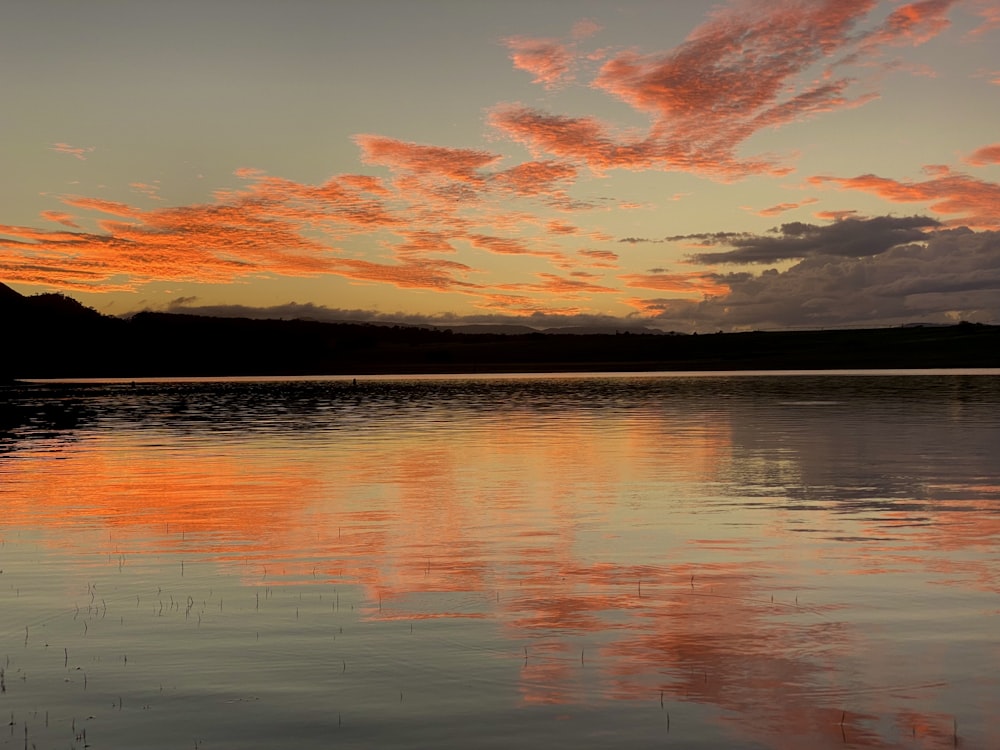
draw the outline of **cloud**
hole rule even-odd
[[[867,174],[852,178],[825,176],[815,176],[808,179],[811,184],[819,186],[829,183],[846,190],[856,190],[873,194],[894,203],[928,203],[929,210],[946,215],[957,215],[948,223],[986,229],[1000,228],[1000,184],[977,179],[944,166],[930,165],[923,169],[930,178],[922,182],[896,180]],[[987,153],[992,154],[991,147],[987,147]]]
[[[596,268],[617,268],[619,258],[618,254],[611,251],[603,250],[589,249],[585,248],[577,251],[578,255],[582,256],[586,259],[588,266]]]
[[[577,176],[577,167],[556,159],[530,161],[501,169],[501,155],[482,149],[444,148],[366,134],[355,137],[364,162],[389,168],[390,179],[360,174],[338,174],[319,184],[302,184],[249,167],[234,171],[244,184],[215,192],[211,203],[147,210],[122,202],[84,196],[64,196],[62,203],[89,217],[99,231],[83,232],[74,220],[71,233],[12,226],[0,227],[0,246],[11,251],[3,268],[7,280],[89,291],[132,289],[153,280],[224,283],[257,277],[334,275],[360,283],[387,284],[401,288],[456,292],[473,297],[473,303],[496,305],[497,283],[510,282],[449,258],[465,245],[494,254],[541,258],[571,274],[580,267],[599,267],[607,261],[576,254],[574,244],[609,240],[600,232],[584,232],[570,221],[548,218],[539,209],[582,210],[590,206],[570,198],[567,190]],[[372,238],[393,257],[383,262],[355,257],[346,244],[361,235]],[[587,286],[572,275],[567,283],[542,282],[552,296],[580,297]],[[156,197],[156,184],[134,183],[130,187],[148,197]],[[69,213],[52,210],[45,218],[69,221]],[[558,301],[545,308],[556,311]]]
[[[568,278],[548,273],[541,273],[536,276],[541,279],[541,283],[525,283],[503,284],[497,285],[495,288],[506,291],[526,291],[547,294],[554,294],[569,299],[577,299],[593,293],[604,294],[619,291],[614,288],[593,283],[577,278]]]
[[[769,217],[773,216],[808,205],[818,202],[817,198],[808,198],[797,202],[787,202],[779,204],[757,211],[757,215],[764,217]]]
[[[427,176],[437,176],[456,181],[477,184],[483,179],[479,171],[500,161],[501,156],[483,150],[450,148],[417,144],[375,135],[361,134],[353,138],[361,150],[362,159],[365,163],[381,165],[397,170],[403,170]]]
[[[521,37],[511,37],[504,40],[515,67],[536,76],[533,82],[542,84],[547,88],[554,88],[569,78],[573,55],[558,40]]]
[[[951,25],[946,13],[956,4],[958,0],[924,0],[901,6],[893,10],[878,29],[871,33],[866,40],[867,45],[910,45],[915,46],[925,43],[947,29]]]
[[[597,22],[591,19],[582,19],[573,25],[571,34],[574,39],[581,40],[591,37],[603,30],[603,26]]]
[[[530,161],[519,164],[514,167],[494,173],[489,178],[489,187],[510,192],[520,197],[541,197],[550,205],[563,209],[586,208],[584,204],[571,200],[567,191],[568,186],[577,178],[577,169],[568,163],[556,161]]]
[[[566,256],[562,253],[535,249],[523,240],[517,238],[493,236],[473,233],[464,237],[473,247],[500,255],[519,255],[545,257],[563,261]]]
[[[713,274],[702,272],[675,274],[660,272],[643,274],[623,274],[618,277],[624,282],[626,287],[647,289],[705,296],[722,295],[731,291],[726,284],[720,282]]]
[[[60,142],[52,144],[50,150],[60,153],[71,155],[80,160],[86,160],[86,154],[94,151],[96,147],[74,147],[69,144]]]
[[[848,218],[856,217],[859,213],[857,210],[851,209],[846,209],[842,210],[830,210],[818,211],[814,213],[817,218],[832,221],[839,221]]]
[[[969,164],[975,166],[986,166],[992,164],[1000,164],[1000,143],[985,146],[977,150],[965,158],[964,161]]]
[[[1000,8],[991,0],[978,0],[973,4],[974,12],[983,19],[979,26],[969,32],[968,37],[973,38],[985,35],[999,28],[1000,28]]]
[[[848,95],[851,78],[800,81],[801,75],[839,50],[853,50],[859,40],[852,30],[877,4],[872,0],[831,0],[811,3],[744,3],[716,12],[710,20],[693,31],[682,45],[667,53],[643,55],[629,50],[606,59],[591,84],[651,117],[651,127],[645,134],[619,133],[594,118],[577,118],[546,114],[520,105],[499,105],[489,115],[491,126],[529,147],[535,154],[547,153],[586,164],[597,173],[611,168],[691,171],[727,180],[757,173],[784,174],[789,169],[770,157],[739,157],[736,150],[758,130],[784,125],[820,112],[863,104],[875,94]],[[868,50],[904,34],[902,17],[868,38]],[[920,8],[908,29],[911,36],[929,33],[938,15]]]
[[[73,221],[73,216],[65,212],[50,210],[40,212],[40,216],[46,220],[61,224],[68,227],[80,229],[79,225]]]
[[[864,219],[848,218],[823,226],[798,222],[786,223],[764,235],[745,233],[707,233],[667,237],[669,241],[695,240],[706,246],[724,245],[734,248],[730,251],[698,253],[691,257],[697,262],[731,264],[767,263],[818,256],[862,257],[876,255],[902,244],[926,239],[925,229],[941,225],[936,220],[922,216],[898,217],[885,216]]]
[[[130,183],[130,187],[139,193],[152,200],[160,201],[162,198],[159,194],[159,189],[158,181],[156,181],[152,184],[138,182]]]
[[[730,293],[696,302],[681,299],[633,300],[633,305],[665,326],[679,330],[697,330],[885,325],[896,325],[915,321],[953,323],[961,319],[1000,324],[1000,231],[976,232],[963,228],[935,231],[919,243],[898,245],[878,254],[856,257],[825,254],[809,256],[785,271],[769,270],[757,275],[742,273],[719,276],[719,281],[730,287]]]
[[[786,175],[791,169],[774,155],[743,156],[739,150],[753,134],[835,110],[860,106],[879,96],[874,90],[853,92],[859,81],[851,76],[834,77],[833,67],[879,64],[888,69],[900,69],[901,63],[881,61],[884,48],[922,44],[949,27],[948,13],[957,0],[926,0],[897,7],[878,25],[869,29],[857,28],[879,4],[874,0],[818,0],[814,2],[742,2],[716,11],[679,46],[666,53],[643,54],[630,50],[607,56],[590,84],[651,118],[647,132],[621,131],[597,119],[550,114],[518,104],[500,104],[489,113],[488,124],[506,136],[527,146],[536,157],[548,154],[585,165],[597,173],[612,169],[687,171],[726,181],[754,174]],[[570,66],[571,50],[550,40],[518,40],[519,48],[534,53],[530,63],[522,60],[518,65],[536,71],[541,83],[564,79]],[[826,63],[826,71],[818,77],[813,67]],[[826,62],[840,54],[836,66]]]

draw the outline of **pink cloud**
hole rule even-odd
[[[573,25],[571,33],[572,37],[577,40],[583,40],[591,37],[603,30],[603,26],[597,22],[591,19],[582,19]]]
[[[810,183],[817,186],[832,184],[846,190],[856,190],[876,195],[886,200],[897,203],[928,203],[930,210],[941,214],[958,215],[948,224],[969,226],[974,228],[991,229],[1000,229],[1000,184],[980,180],[939,165],[924,167],[930,179],[921,182],[913,181],[900,181],[868,174],[852,178],[817,176],[809,178]]]
[[[512,37],[504,40],[515,67],[535,76],[533,82],[542,84],[547,88],[553,88],[569,78],[573,56],[566,47],[556,40],[521,37]]]
[[[978,37],[1000,28],[1000,7],[992,0],[978,0],[974,5],[974,12],[983,19],[982,23],[969,33],[969,37]]]
[[[818,202],[817,198],[811,198],[796,202],[788,202],[779,204],[757,211],[757,215],[765,217],[775,216],[785,212]]]
[[[947,16],[948,11],[956,4],[958,0],[924,0],[901,6],[893,10],[879,28],[868,37],[867,42],[871,44],[901,45],[906,44],[916,46],[925,43],[949,27],[950,22]]]
[[[964,161],[969,164],[975,166],[986,166],[990,164],[1000,164],[1000,143],[982,147],[965,158]]]
[[[527,146],[537,158],[547,154],[586,166],[598,173],[611,169],[656,169],[695,172],[726,181],[754,174],[786,175],[791,169],[773,156],[743,156],[738,149],[756,132],[793,123],[829,111],[861,106],[879,96],[875,91],[852,93],[857,81],[849,77],[808,78],[812,67],[842,53],[840,63],[875,60],[886,45],[922,44],[949,26],[948,13],[958,0],[925,0],[896,7],[876,29],[858,32],[857,27],[878,6],[877,0],[819,0],[807,3],[777,2],[745,2],[717,11],[678,47],[666,53],[644,55],[630,50],[611,56],[600,68],[591,85],[651,117],[648,132],[620,132],[595,118],[547,114],[516,103],[497,106],[489,114],[488,123],[506,136]]]

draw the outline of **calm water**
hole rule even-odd
[[[0,747],[75,748],[510,748],[670,747],[687,748],[1000,748],[1000,373],[943,375],[617,376],[365,380],[38,384],[0,391]]]

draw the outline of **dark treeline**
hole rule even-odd
[[[455,333],[442,329],[361,324],[204,317],[161,313],[140,313],[127,320],[105,316],[62,295],[50,294],[25,297],[0,284],[0,316],[5,330],[0,379],[30,378],[267,375],[585,371],[1000,367],[1000,327],[965,323],[954,326],[854,330],[724,333],[695,335],[530,333],[517,335]]]

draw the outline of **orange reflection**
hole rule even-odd
[[[884,510],[876,521],[846,518],[834,502],[810,509],[810,526],[853,534],[849,561],[832,561],[823,554],[834,548],[792,531],[804,510],[779,506],[755,515],[748,502],[714,498],[690,485],[720,485],[735,472],[742,472],[739,486],[793,486],[808,474],[803,455],[735,442],[729,415],[693,414],[665,407],[656,410],[531,413],[514,411],[499,418],[476,417],[429,434],[402,423],[373,428],[375,435],[309,433],[294,440],[269,435],[231,443],[166,435],[100,433],[52,452],[24,450],[2,466],[5,527],[44,527],[48,544],[65,549],[96,548],[112,553],[182,552],[220,561],[255,586],[266,573],[269,585],[349,580],[364,588],[369,619],[473,618],[496,622],[504,644],[499,658],[520,659],[518,690],[526,705],[612,700],[708,703],[726,711],[740,733],[776,747],[895,746],[877,726],[886,718],[931,748],[950,739],[944,716],[915,709],[947,685],[932,683],[905,686],[912,699],[881,691],[883,675],[894,673],[841,607],[807,591],[835,563],[837,576],[891,570],[930,570],[954,577],[956,584],[997,591],[997,563],[989,558],[926,557],[921,551],[986,551],[1000,536],[1000,525],[988,501],[963,503],[960,518],[941,501],[925,526],[907,527],[904,544],[885,541],[885,528],[909,517]]]

